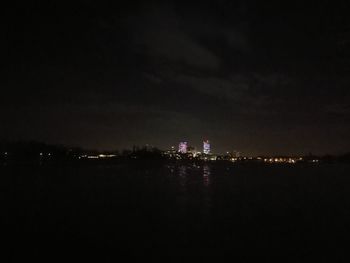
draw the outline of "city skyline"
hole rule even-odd
[[[96,154],[111,156],[115,156],[119,154],[126,153],[144,151],[149,152],[176,153],[186,155],[190,154],[194,156],[200,154],[222,156],[229,155],[237,157],[254,157],[252,158],[261,157],[290,157],[313,156],[325,157],[330,156],[345,156],[349,155],[350,151],[335,154],[329,153],[301,152],[303,153],[283,153],[282,151],[273,153],[265,153],[251,154],[234,147],[226,147],[226,151],[219,151],[215,150],[215,143],[213,152],[210,140],[204,140],[199,148],[192,143],[185,141],[180,141],[176,147],[174,144],[163,148],[153,144],[136,145],[135,144],[125,148],[119,148],[113,147],[101,149],[93,148],[87,148],[76,145],[67,145],[55,143],[49,143],[41,141],[0,141],[0,155],[6,156],[10,155],[13,150],[17,151],[22,148],[30,152],[36,151],[38,154],[43,155],[39,148],[51,149],[49,148],[71,151],[75,151]],[[51,154],[45,150],[46,154]]]

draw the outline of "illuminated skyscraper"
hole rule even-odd
[[[184,154],[187,153],[187,142],[180,142],[179,145],[179,151],[178,149],[179,152]]]
[[[210,154],[210,144],[209,140],[205,140],[207,141],[203,141],[203,153],[206,154]]]

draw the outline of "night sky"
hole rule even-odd
[[[173,1],[124,2],[115,1],[114,5],[103,4],[99,1],[84,1],[67,4],[47,1],[14,5],[3,11],[6,15],[5,46],[2,50],[5,78],[1,78],[0,115],[0,140],[34,140],[100,149],[121,149],[139,145],[150,144],[165,150],[183,140],[201,150],[202,141],[209,138],[214,152],[238,150],[246,154],[308,154],[342,153],[350,150],[350,28],[349,9],[346,2],[328,1],[248,1],[216,1],[209,2]]]

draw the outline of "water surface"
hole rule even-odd
[[[149,257],[184,258],[230,257],[242,262],[252,259],[268,261],[299,262],[320,261],[347,261],[348,242],[350,234],[350,167],[346,165],[270,165],[219,163],[194,164],[130,162],[113,165],[89,165],[1,167],[1,184],[4,200],[3,210],[8,250],[14,260],[33,257],[52,260],[65,259],[69,255],[80,260],[84,258],[102,261],[114,261],[122,256],[131,257],[137,255]]]

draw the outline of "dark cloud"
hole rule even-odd
[[[9,14],[5,58],[7,78],[1,80],[5,91],[1,98],[1,138],[9,139],[26,138],[101,148],[122,148],[137,144],[151,143],[163,148],[185,139],[199,147],[203,138],[210,138],[216,151],[237,149],[247,153],[337,152],[346,150],[350,147],[347,134],[350,134],[349,120],[348,57],[348,18],[345,5],[322,1],[316,4],[276,3],[263,3],[259,1],[211,1],[182,3],[175,1],[159,1],[103,4],[92,1],[67,6],[62,3],[51,3],[16,6]]]
[[[151,61],[157,61],[160,63],[184,63],[190,66],[203,68],[216,69],[220,66],[220,59],[203,45],[202,45],[192,36],[187,34],[183,27],[182,22],[175,12],[173,6],[164,4],[158,5],[145,6],[142,10],[142,12],[134,13],[126,18],[126,23],[131,32],[132,40],[132,44],[136,50],[147,57]]]

